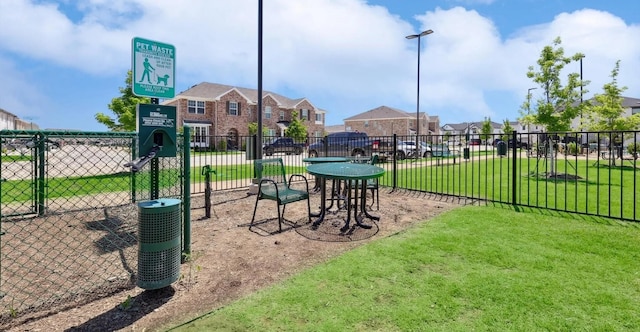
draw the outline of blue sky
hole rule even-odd
[[[429,1],[392,0],[264,0],[264,18],[263,89],[294,98],[306,97],[317,107],[327,111],[327,125],[343,124],[343,119],[383,105],[411,112],[416,111],[417,59],[417,40],[406,40],[404,36],[432,28],[434,34],[421,38],[420,110],[440,117],[441,124],[483,120],[486,116],[497,122],[517,119],[528,89],[537,86],[525,76],[528,66],[535,64],[543,47],[559,36],[566,54],[584,53],[583,78],[590,81],[585,98],[601,92],[616,62],[620,60],[619,85],[626,86],[625,96],[640,98],[640,1],[512,0],[451,0]],[[257,0],[214,1],[204,0],[175,1],[171,0],[37,0],[1,0],[0,8],[0,108],[47,128],[102,131],[107,129],[93,118],[98,111],[110,114],[107,106],[123,86],[126,73],[131,67],[131,39],[138,36],[176,46],[176,93],[202,82],[212,82],[257,89]],[[569,64],[566,71],[579,72],[579,64]]]

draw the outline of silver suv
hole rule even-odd
[[[397,143],[396,156],[395,154],[397,160],[402,160],[406,158],[427,157],[431,157],[431,149],[429,145],[423,142],[420,143],[419,155],[416,155],[415,141],[398,141]]]

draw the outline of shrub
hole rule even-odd
[[[578,153],[578,146],[576,142],[571,142],[567,144],[567,146],[568,154],[575,155],[579,154]]]
[[[640,143],[632,143],[627,146],[627,151],[635,157],[637,157],[639,152],[640,152]]]
[[[218,142],[218,151],[226,151],[227,147],[227,142],[224,140],[222,140]]]

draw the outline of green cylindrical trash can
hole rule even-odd
[[[497,143],[497,154],[500,156],[506,156],[507,152],[507,144],[503,141],[501,141]]]
[[[177,199],[158,199],[138,203],[138,268],[137,285],[145,290],[157,289],[165,287],[176,281],[180,276],[181,253],[181,201]]]
[[[470,157],[470,150],[467,146],[467,148],[463,148],[463,158],[465,159],[469,159]]]

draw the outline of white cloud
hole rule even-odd
[[[70,2],[56,5],[24,0],[2,0],[0,4],[0,53],[10,54],[0,66],[20,83],[21,60],[76,69],[87,73],[91,79],[115,78],[119,87],[126,70],[130,68],[131,40],[135,35],[176,45],[177,88],[185,88],[203,81],[215,82],[255,88],[257,80],[257,5],[255,0],[218,1],[194,0],[187,2],[167,0],[94,0],[76,3]],[[410,24],[393,15],[384,7],[372,6],[361,0],[321,0],[307,1],[273,0],[264,3],[263,54],[264,89],[295,97],[306,97],[317,106],[327,110],[335,123],[347,117],[381,105],[401,108],[411,112],[415,109],[417,42],[403,37],[416,32]],[[526,77],[527,66],[535,64],[541,49],[559,35],[567,54],[581,52],[587,54],[584,62],[585,78],[593,81],[589,88],[593,93],[601,89],[616,61],[621,60],[620,84],[630,86],[629,95],[640,96],[640,79],[634,70],[640,66],[640,28],[606,12],[591,10],[583,10],[557,15],[552,22],[523,28],[514,35],[502,36],[494,22],[475,11],[457,7],[446,10],[437,8],[415,17],[421,24],[421,29],[433,29],[435,33],[421,39],[421,109],[443,116],[501,117],[490,94],[504,93],[517,100],[522,99],[532,84]],[[61,10],[74,5],[75,17],[66,16]],[[0,91],[4,104],[11,95]],[[3,78],[3,86],[13,82],[10,78]],[[489,4],[491,0],[474,2]]]
[[[29,74],[17,67],[9,60],[0,56],[0,84],[1,90],[0,94],[1,108],[16,115],[21,118],[25,118],[38,119],[43,115],[38,111],[42,105],[46,105],[47,99],[41,92],[34,89],[32,84],[30,83],[34,78],[27,76]]]
[[[606,12],[586,9],[568,13],[563,13],[556,16],[553,21],[547,24],[523,29],[512,39],[507,42],[511,45],[509,53],[514,53],[519,49],[525,49],[536,56],[530,60],[529,65],[534,65],[543,47],[551,44],[556,37],[560,37],[566,56],[582,52],[585,56],[583,63],[583,78],[592,81],[588,88],[591,93],[601,93],[603,84],[610,81],[610,72],[614,68],[616,60],[621,60],[619,83],[626,85],[630,88],[630,96],[638,97],[640,93],[640,77],[635,74],[635,68],[640,67],[640,45],[636,42],[640,37],[640,26],[626,24],[622,19]],[[579,64],[569,64],[566,69],[573,72],[580,72]]]
[[[478,4],[483,5],[489,5],[495,2],[495,0],[452,0],[455,2],[460,3],[466,5],[474,5]]]

